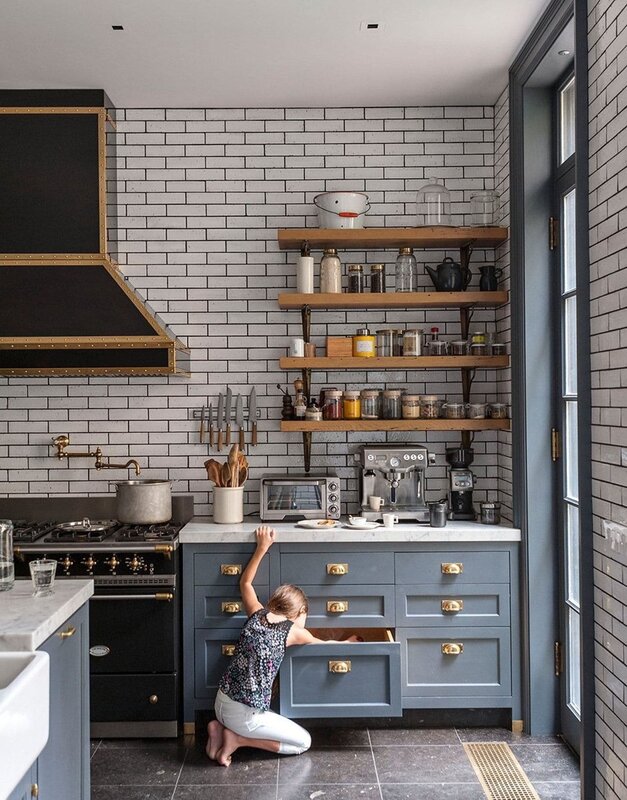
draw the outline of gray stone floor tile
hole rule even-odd
[[[373,746],[395,746],[418,745],[459,745],[460,742],[455,729],[448,728],[422,729],[378,729],[370,730],[371,741]]]
[[[162,742],[155,743],[148,740],[135,740],[135,745],[127,747],[110,747],[104,741],[91,758],[91,778],[92,786],[138,786],[175,785],[187,750],[175,740],[170,740],[166,745]]]
[[[576,756],[563,744],[554,745],[538,744],[511,744],[510,748],[531,782],[579,781],[579,768]]]
[[[486,796],[479,783],[440,783],[438,784],[411,784],[381,785],[383,800],[486,800]]]
[[[361,746],[369,747],[370,743],[367,728],[317,727],[313,727],[308,731],[311,734],[313,747],[350,747]]]
[[[245,784],[237,785],[215,785],[208,784],[184,786],[178,786],[174,795],[174,800],[219,800],[255,800],[275,800],[277,788],[275,783],[270,785],[258,784],[253,786]]]
[[[389,747],[373,747],[380,784],[401,783],[430,783],[465,782],[472,783],[476,781],[475,773],[461,744],[457,745],[424,745],[395,748]]]
[[[509,744],[562,744],[561,740],[555,736],[530,736],[524,733],[515,733],[506,728],[457,728],[457,732],[459,739],[463,742],[481,743],[486,742],[505,742]]]
[[[377,780],[372,755],[370,748],[353,747],[349,749],[345,748],[323,748],[316,750],[310,750],[299,756],[281,758],[279,766],[279,785],[287,784],[293,786],[303,784],[327,784],[331,786],[339,784],[376,784]]]
[[[370,784],[352,784],[333,786],[326,784],[302,784],[295,786],[279,785],[278,800],[380,800],[379,788],[375,782]]]
[[[276,785],[278,759],[276,755],[259,750],[247,748],[240,748],[233,756],[231,765],[227,768],[219,765],[207,757],[205,751],[205,743],[197,742],[194,747],[189,749],[179,780],[179,786],[202,786],[209,784],[222,786],[227,785]]]
[[[131,787],[127,786],[93,786],[91,793],[91,800],[171,800],[173,787],[141,786],[135,786]]]
[[[555,782],[551,783],[545,782],[533,782],[534,787],[542,800],[580,800],[580,785],[578,780],[574,782]]]

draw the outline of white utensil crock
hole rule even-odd
[[[213,492],[213,522],[221,524],[228,524],[241,523],[243,520],[243,494],[244,486],[240,487],[214,487]]]

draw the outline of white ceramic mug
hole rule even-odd
[[[290,355],[293,357],[304,357],[304,350],[305,344],[304,339],[300,338],[292,338],[290,344]]]
[[[391,513],[383,513],[382,518],[384,527],[389,528],[393,527],[397,523],[399,522],[399,517]]]
[[[384,499],[378,496],[369,496],[368,500],[370,508],[374,511],[379,511],[385,503]]]

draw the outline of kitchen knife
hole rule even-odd
[[[230,446],[231,430],[231,413],[232,397],[232,393],[231,389],[227,387],[226,394],[225,409],[226,429],[226,433],[225,442],[226,446]]]
[[[243,410],[243,400],[242,395],[238,393],[236,400],[235,420],[238,427],[238,442],[240,451],[243,451],[245,446],[244,431],[243,425],[244,421]]]
[[[200,443],[204,443],[205,430],[205,426],[204,422],[205,418],[205,407],[203,404],[201,411],[199,438]]]
[[[219,453],[222,448],[222,428],[224,417],[223,415],[224,411],[224,396],[220,392],[218,401],[217,418],[217,449]]]
[[[209,442],[210,448],[214,448],[214,437],[213,414],[213,405],[214,404],[210,403],[209,408]]]
[[[251,423],[251,446],[257,446],[257,425],[256,416],[257,412],[256,391],[254,386],[250,392],[249,401],[249,419]]]

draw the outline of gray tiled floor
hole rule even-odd
[[[313,745],[310,751],[298,757],[279,757],[258,751],[242,749],[236,753],[230,768],[223,768],[208,760],[204,752],[205,741],[195,742],[191,736],[180,740],[105,740],[92,742],[92,800],[263,800],[485,800],[485,795],[466,756],[462,743],[469,741],[506,741],[527,773],[542,800],[579,800],[579,779],[577,760],[559,740],[549,737],[535,738],[514,734],[504,729],[414,729],[316,728],[312,730]]]

